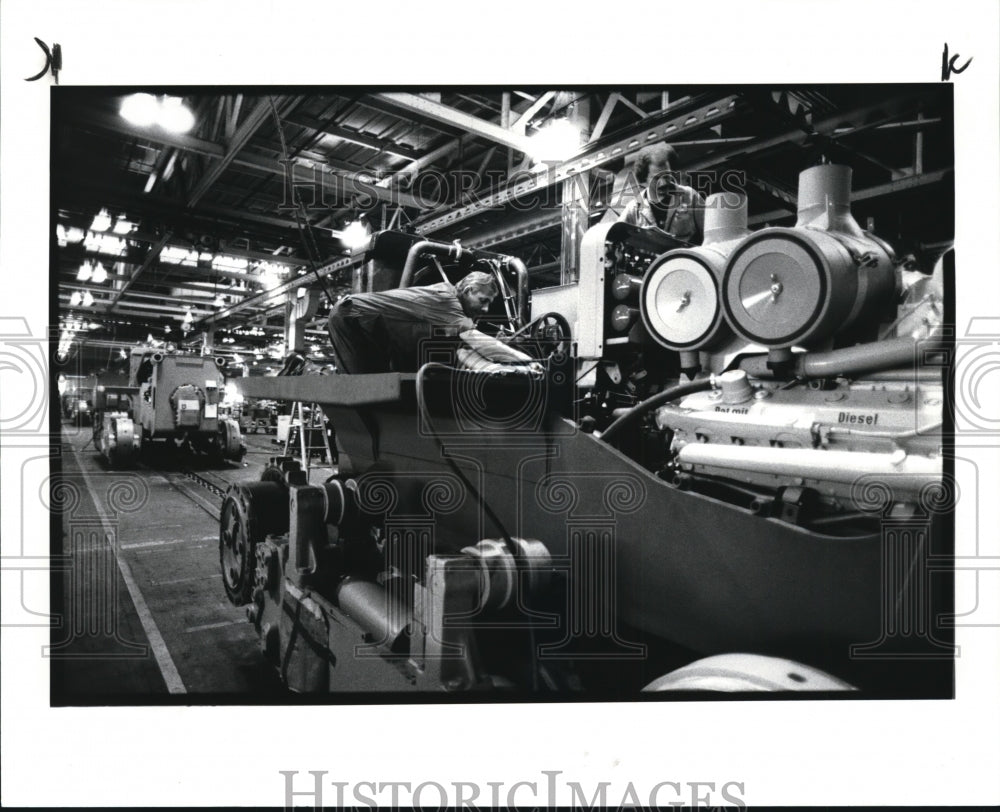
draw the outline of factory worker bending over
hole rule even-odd
[[[503,364],[520,364],[528,371],[541,373],[541,365],[530,356],[476,329],[475,319],[486,314],[498,293],[494,277],[484,272],[471,272],[454,285],[444,282],[431,285],[349,295],[337,302],[330,314],[328,328],[339,371],[348,375],[391,371],[412,372],[418,368],[422,341],[435,337],[459,337],[463,346],[457,351],[458,363],[465,368],[489,371],[499,370]]]

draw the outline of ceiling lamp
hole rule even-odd
[[[553,119],[529,138],[529,151],[533,159],[539,163],[551,163],[560,162],[566,159],[580,148],[581,131],[566,118]]]
[[[155,123],[158,118],[160,105],[153,95],[142,93],[131,95],[124,99],[120,108],[120,115],[131,123],[140,126],[149,126]]]
[[[340,234],[340,238],[345,246],[352,251],[359,248],[367,243],[370,236],[370,232],[366,223],[362,219],[357,219],[346,226]]]
[[[83,292],[82,299],[82,304],[84,307],[88,307],[92,306],[94,302],[94,298],[89,290]]]
[[[186,133],[193,128],[195,121],[194,115],[188,108],[184,106],[180,98],[168,97],[161,102],[160,115],[158,122],[164,129],[174,133]]]
[[[174,97],[163,97],[159,99],[149,94],[141,93],[128,96],[123,100],[120,110],[121,116],[134,125],[143,127],[156,126],[173,133],[185,133],[191,130],[195,123],[194,115],[183,103],[182,99]]]
[[[108,276],[106,268],[99,262],[95,262],[91,278],[91,281],[96,284],[102,284],[107,280]]]
[[[74,291],[70,297],[70,306],[75,307],[79,306],[82,300],[82,295],[80,291]]]
[[[92,277],[93,269],[90,263],[85,261],[80,266],[77,273],[76,280],[82,282],[88,282]]]
[[[107,210],[103,208],[93,219],[90,229],[97,232],[104,232],[111,228],[112,224],[112,220]]]

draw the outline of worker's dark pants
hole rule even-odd
[[[344,300],[336,304],[328,318],[328,329],[339,372],[350,374],[361,374],[393,371],[402,372],[414,372],[430,350],[429,339],[437,352],[446,347],[453,353],[456,339],[436,336],[436,331],[429,323],[390,318],[378,313],[358,311],[350,300]]]

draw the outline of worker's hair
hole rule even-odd
[[[498,289],[493,275],[488,273],[477,271],[472,271],[456,283],[456,289],[459,294],[463,294],[468,291],[474,288],[486,288],[490,290],[494,296],[498,295]]]
[[[634,165],[634,173],[639,183],[644,184],[648,181],[649,167],[654,164],[669,163],[672,169],[677,159],[677,152],[670,144],[663,143],[645,147],[639,152]]]

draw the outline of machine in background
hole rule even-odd
[[[134,414],[139,388],[130,384],[128,375],[105,372],[94,376],[93,444],[111,467],[120,468],[133,466],[138,457],[141,443],[141,434],[137,429]]]
[[[192,452],[209,456],[217,460],[241,460],[247,450],[238,423],[233,419],[220,416],[219,411],[225,383],[222,370],[226,362],[224,358],[152,349],[133,350],[130,369],[130,383],[138,389],[136,417],[141,433],[141,448],[144,454],[156,448],[176,449],[185,448]]]

